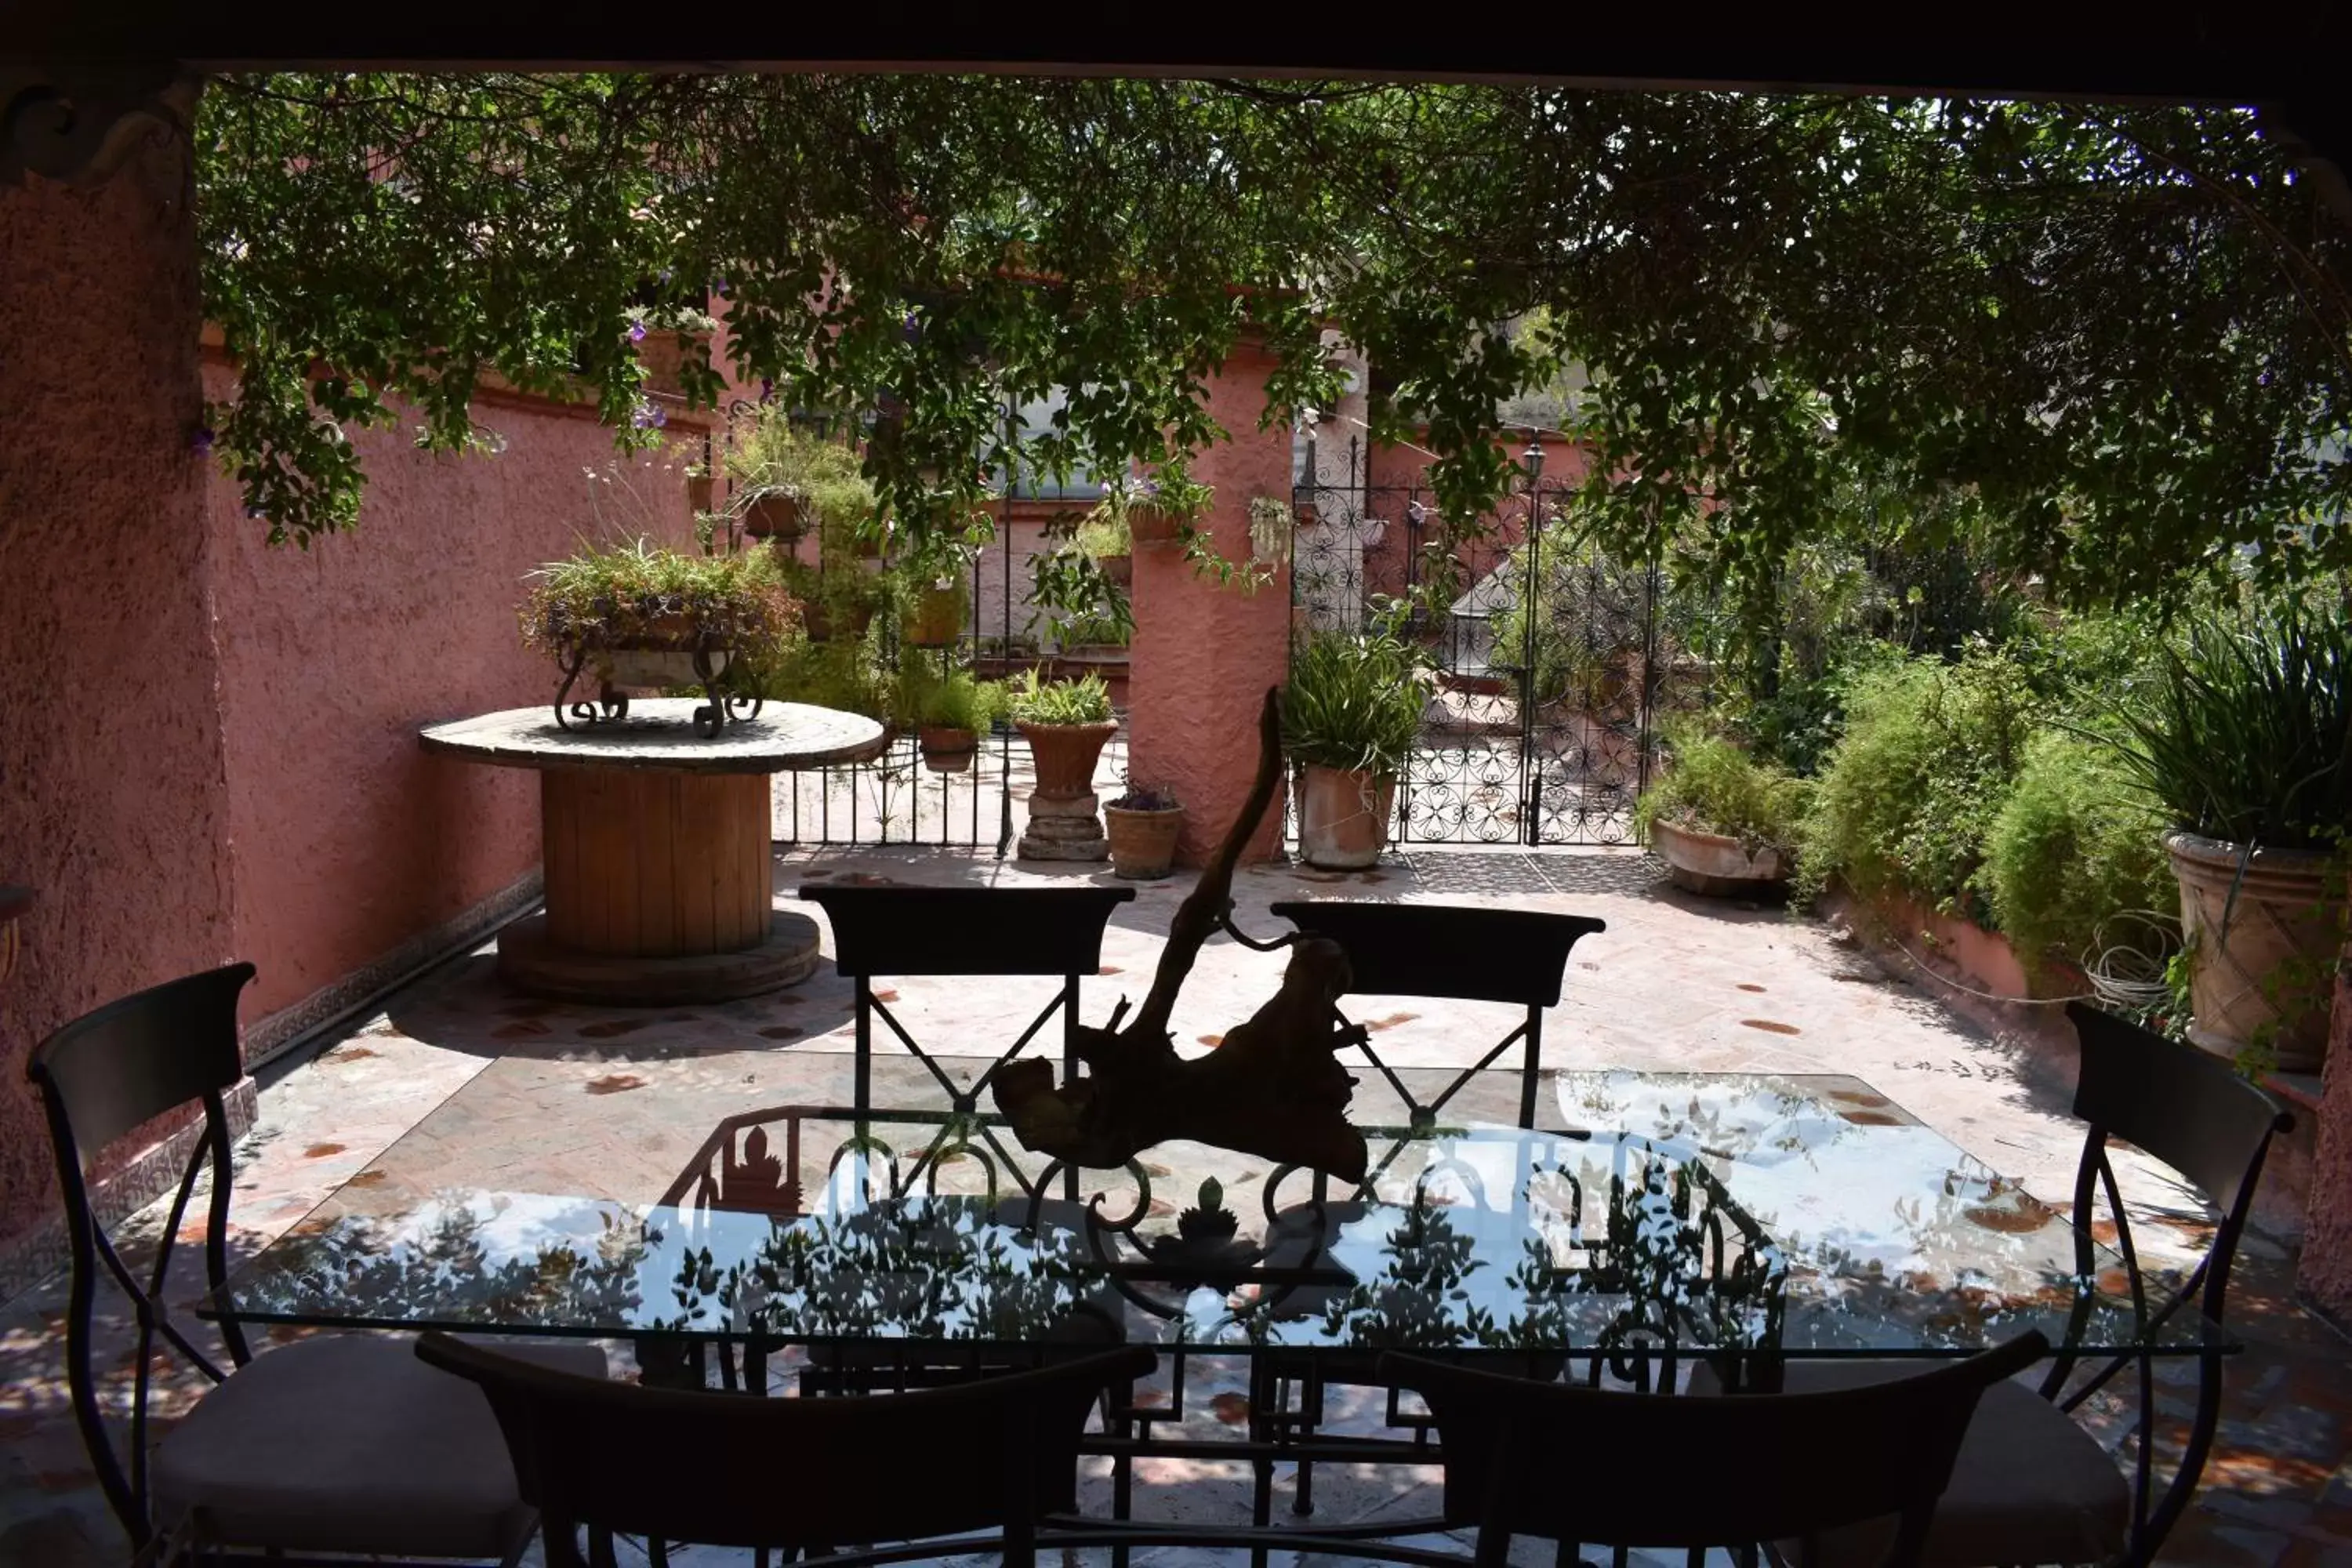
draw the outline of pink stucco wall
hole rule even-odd
[[[1137,548],[1133,557],[1136,629],[1130,652],[1129,771],[1137,783],[1171,788],[1187,809],[1178,863],[1198,865],[1213,851],[1238,814],[1256,765],[1258,708],[1265,689],[1282,684],[1286,673],[1290,591],[1286,570],[1252,595],[1200,577],[1173,544]],[[1257,428],[1269,359],[1245,347],[1210,383],[1209,407],[1232,437],[1194,457],[1192,477],[1215,488],[1215,505],[1208,522],[1219,552],[1236,562],[1249,556],[1246,503],[1254,493],[1288,499],[1291,481],[1291,440],[1286,426],[1262,433]],[[1279,852],[1279,797],[1250,847],[1251,859],[1271,858]]]
[[[197,290],[184,152],[157,144],[95,192],[78,194],[39,180],[0,189],[0,321],[9,323],[10,349],[0,356],[0,879],[33,884],[42,898],[24,925],[21,967],[0,990],[0,1249],[27,1233],[56,1207],[47,1135],[22,1069],[28,1047],[55,1026],[110,998],[232,957],[227,787],[209,605],[214,567],[204,519],[205,465],[189,447],[200,416]]]
[[[699,450],[698,429],[673,418],[669,449],[622,458],[608,431],[580,409],[494,395],[476,414],[507,443],[498,456],[420,453],[399,429],[355,436],[370,479],[358,530],[300,548],[267,545],[264,525],[247,518],[234,480],[215,475],[205,512],[217,562],[216,596],[237,950],[261,967],[246,1002],[248,1023],[292,1005],[511,884],[537,866],[539,831],[536,776],[425,756],[415,744],[418,727],[438,720],[551,700],[552,664],[520,646],[515,614],[528,572],[590,540],[646,534],[677,543],[691,538],[682,464]],[[205,371],[212,396],[226,395],[234,375],[217,362]],[[625,479],[599,483],[592,504],[588,469]]]
[[[2326,1058],[2317,1120],[2316,1139],[2304,1246],[2298,1269],[2298,1287],[2340,1325],[2352,1325],[2352,950],[2348,950],[2336,981],[2329,1048]]]

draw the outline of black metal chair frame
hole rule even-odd
[[[1568,960],[1577,941],[1607,929],[1600,919],[1545,912],[1457,906],[1314,900],[1276,902],[1269,912],[1291,921],[1300,935],[1328,937],[1347,952],[1355,979],[1349,994],[1431,997],[1521,1005],[1524,1019],[1424,1105],[1379,1055],[1366,1028],[1334,1008],[1349,1038],[1406,1105],[1413,1128],[1433,1130],[1444,1105],[1515,1045],[1523,1047],[1518,1126],[1533,1130],[1540,1085],[1544,1012],[1559,1002]],[[1266,1356],[1253,1363],[1252,1422],[1259,1437],[1284,1447],[1321,1426],[1327,1386],[1362,1382],[1361,1361],[1332,1376],[1318,1359]],[[1430,1418],[1403,1409],[1401,1389],[1388,1387],[1386,1425],[1412,1435],[1402,1439],[1363,1438],[1347,1445],[1360,1460],[1426,1464],[1435,1456],[1429,1441]],[[1313,1512],[1312,1457],[1300,1456],[1292,1512],[1303,1516]],[[1258,1462],[1254,1501],[1257,1523],[1268,1522],[1274,1458]],[[1299,1384],[1299,1405],[1292,1410],[1289,1386]]]
[[[226,1095],[242,1078],[236,1017],[238,996],[257,971],[241,963],[173,981],[120,999],[58,1028],[33,1051],[26,1069],[45,1108],[63,1200],[71,1268],[67,1318],[67,1368],[75,1418],[108,1503],[142,1553],[158,1542],[148,1479],[148,1409],[152,1356],[159,1337],[215,1385],[229,1376],[174,1324],[163,1295],[180,1227],[200,1175],[209,1169],[211,1179],[204,1250],[208,1288],[217,1293],[227,1281],[226,1239],[233,1178]],[[135,1128],[193,1101],[202,1101],[204,1127],[174,1193],[144,1280],[126,1263],[95,1214],[86,1180],[86,1161]],[[139,1328],[126,1467],[117,1455],[100,1407],[92,1363],[94,1300],[102,1271],[128,1296]],[[234,1370],[252,1359],[238,1324],[226,1318],[216,1325]]]
[[[2073,1111],[2087,1126],[2073,1199],[2076,1269],[2086,1276],[2098,1268],[2092,1232],[2104,1196],[2145,1342],[2187,1306],[2218,1327],[2224,1320],[2228,1283],[2272,1139],[2293,1131],[2294,1117],[2221,1059],[2189,1045],[2158,1037],[2122,1018],[2076,1001],[2066,1006],[2081,1042],[2081,1064]],[[2146,1348],[2086,1367],[2075,1345],[2091,1303],[2079,1294],[2066,1338],[2041,1387],[2042,1394],[2071,1414],[2128,1366],[2137,1367],[2139,1419],[2135,1445],[2131,1563],[2149,1563],[2193,1496],[2219,1426],[2224,1358],[2233,1347],[2211,1337],[2200,1350],[2197,1405],[2179,1465],[2160,1496],[2155,1493],[2152,1447],[2155,1399],[2153,1356]],[[2121,1139],[2179,1171],[2221,1215],[2205,1255],[2178,1285],[2154,1301],[2108,1154],[2109,1141]]]
[[[805,885],[797,896],[821,906],[832,925],[836,969],[855,983],[855,1106],[870,1110],[873,1021],[877,1016],[936,1079],[958,1111],[972,1111],[996,1072],[1022,1053],[1059,1010],[1065,1069],[1075,1068],[1082,979],[1099,969],[1102,934],[1115,907],[1135,899],[1133,888],[1089,886],[1007,889]],[[875,976],[1059,976],[1063,986],[970,1089],[960,1088],[872,991]]]
[[[1686,1549],[1696,1568],[1708,1546],[1740,1549],[1793,1537],[1807,1543],[1828,1529],[1899,1516],[1886,1561],[1891,1566],[1915,1563],[1979,1397],[1999,1381],[2025,1370],[2050,1350],[2041,1333],[2030,1331],[1998,1347],[1899,1381],[1825,1393],[1715,1399],[1653,1395],[1505,1377],[1462,1363],[1401,1355],[1381,1358],[1382,1380],[1414,1389],[1430,1405],[1442,1433],[1445,1467],[1444,1522],[1478,1528],[1477,1563],[1505,1563],[1516,1533],[1554,1539],[1561,1563],[1575,1561],[1580,1544]],[[1576,1449],[1575,1462],[1562,1466],[1550,1450]],[[1698,1458],[1696,1468],[1675,1465],[1685,1455]]]

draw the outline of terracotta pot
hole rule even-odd
[[[1684,827],[1660,818],[1650,825],[1651,844],[1667,866],[1670,879],[1677,886],[1705,896],[1761,898],[1784,889],[1790,869],[1778,849],[1767,846],[1751,853],[1738,838]]]
[[[2266,1039],[2284,1071],[2317,1071],[2327,1043],[2334,969],[2343,940],[2346,878],[2344,861],[2325,852],[2272,849],[2255,851],[2241,882],[2237,881],[2242,846],[2176,830],[2165,838],[2181,893],[2182,928],[2189,956],[2193,1042],[2226,1058]]]
[[[1132,547],[1171,543],[1179,538],[1180,521],[1174,515],[1146,507],[1137,507],[1129,511],[1128,520]]]
[[[1016,727],[1031,746],[1037,784],[1034,795],[1049,798],[1072,799],[1091,794],[1094,771],[1103,747],[1118,730],[1115,721],[1076,725],[1045,725],[1019,722]]]
[[[973,731],[954,727],[925,725],[919,729],[919,745],[925,766],[931,772],[942,773],[962,773],[971,770],[980,739]]]
[[[1185,815],[1181,806],[1165,810],[1133,810],[1108,805],[1104,808],[1111,863],[1115,875],[1127,879],[1157,879],[1168,876]]]
[[[1301,857],[1307,864],[1325,869],[1360,869],[1374,866],[1384,845],[1394,802],[1395,776],[1309,765],[1305,767],[1298,810]]]
[[[902,620],[904,639],[918,646],[937,647],[953,642],[962,630],[964,620],[962,596],[957,588],[928,587],[921,591],[913,612]]]
[[[1124,588],[1131,586],[1133,565],[1131,553],[1099,557],[1095,563],[1105,579],[1115,585]]]
[[[743,530],[746,535],[754,538],[797,541],[804,531],[803,512],[800,501],[792,496],[772,491],[763,494],[747,505],[743,516]]]

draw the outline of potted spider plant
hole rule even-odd
[[[1284,752],[1300,773],[1298,814],[1301,856],[1309,865],[1329,869],[1359,869],[1374,865],[1386,842],[1397,784],[1416,742],[1426,698],[1423,653],[1383,626],[1358,634],[1334,633],[1307,637],[1294,651],[1283,710]]]
[[[791,633],[798,616],[779,560],[767,546],[718,556],[679,552],[641,538],[613,546],[588,546],[572,558],[546,564],[529,575],[534,584],[519,612],[524,641],[555,657],[564,675],[556,700],[558,721],[625,717],[627,704],[619,689],[703,685],[722,716],[726,709],[716,699],[736,686],[739,662],[772,650]],[[601,713],[584,702],[565,709],[572,686],[583,673],[598,681]]]
[[[2180,891],[2195,1041],[2211,1051],[2289,1070],[2315,1070],[2325,1057],[2334,971],[2346,930],[2346,827],[2352,823],[2352,622],[2343,605],[2284,600],[2264,607],[2199,619],[2171,651],[2151,700],[2118,712],[2123,737],[2114,742],[2139,786],[2175,823],[2165,840]]]
[[[1131,547],[1174,543],[1185,537],[1213,503],[1214,488],[1191,479],[1181,455],[1166,461],[1154,475],[1125,475],[1107,485],[1104,498],[1087,515],[1087,520],[1123,526]]]
[[[1030,746],[1037,782],[1029,800],[1030,826],[1021,841],[1020,854],[1024,858],[1103,859],[1108,853],[1093,790],[1093,773],[1103,747],[1117,731],[1107,688],[1098,673],[1074,679],[1042,680],[1034,668],[1007,690],[1013,723]]]
[[[1132,584],[1132,535],[1126,515],[1105,515],[1099,508],[1082,521],[1073,535],[1074,546],[1094,563],[1103,579],[1123,590]]]
[[[795,424],[779,405],[768,404],[736,423],[724,465],[734,483],[729,505],[750,536],[793,542],[813,526],[829,528],[847,544],[877,510],[877,499],[856,450]]]
[[[1724,737],[1678,724],[1668,728],[1667,749],[1672,764],[1636,803],[1635,826],[1666,864],[1670,879],[1685,889],[1710,896],[1761,898],[1783,890],[1794,870],[1809,783],[1755,759]]]
[[[1124,792],[1104,805],[1109,856],[1115,876],[1129,879],[1158,879],[1169,876],[1184,817],[1184,809],[1173,794],[1163,789],[1136,785],[1130,778]]]

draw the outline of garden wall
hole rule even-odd
[[[2039,1000],[2006,937],[1896,896],[1864,900],[1836,888],[1823,900],[1823,916],[1849,927],[1888,973],[1927,992],[2011,1049],[2021,1077],[2044,1097],[2070,1105],[2079,1070],[2079,1046],[2074,1028],[2044,984]],[[2346,1306],[2352,1306],[2352,1269],[2336,1261],[2347,1227],[2331,1213],[2332,1184],[2316,1180],[2318,1171],[2331,1167],[2320,1158],[2317,1083],[2305,1075],[2278,1075],[2263,1085],[2296,1116],[2295,1131],[2273,1143],[2252,1216],[2254,1226],[2273,1239],[2291,1244],[2314,1237],[2304,1273],[2309,1289],[2312,1262],[2320,1261]],[[2060,996],[2087,988],[2059,980]],[[2336,1166],[2346,1163],[2339,1151],[2329,1152]],[[2346,1014],[2339,997],[2339,1035]]]
[[[159,143],[133,153],[121,174],[87,194],[34,178],[0,188],[0,317],[11,324],[10,349],[0,356],[0,880],[32,885],[40,899],[23,922],[20,966],[0,988],[0,1295],[21,1279],[26,1258],[56,1258],[56,1184],[43,1117],[23,1073],[28,1048],[58,1025],[111,998],[234,956],[226,771],[213,645],[212,553],[205,524],[205,466],[189,446],[201,419],[195,264],[185,150]]]
[[[673,415],[667,448],[623,458],[591,408],[494,393],[477,404],[476,418],[506,441],[498,456],[422,453],[404,428],[355,434],[370,478],[358,531],[299,547],[268,545],[265,525],[247,517],[236,481],[213,471],[205,512],[216,565],[215,606],[237,952],[261,969],[245,1001],[249,1064],[448,942],[529,897],[540,848],[536,775],[424,755],[415,732],[429,722],[551,700],[556,682],[551,660],[521,647],[515,611],[529,571],[591,539],[638,533],[686,544],[693,529],[682,466],[700,450],[699,424]],[[217,400],[234,389],[233,369],[208,349],[205,387]],[[589,470],[618,476],[589,497]]]

